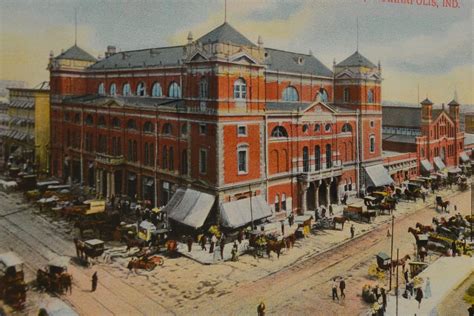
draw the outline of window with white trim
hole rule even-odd
[[[125,96],[130,96],[131,94],[131,87],[129,83],[125,83],[123,86],[123,88],[122,95]]]
[[[146,87],[144,83],[142,82],[140,82],[137,86],[136,95],[139,96],[146,96]]]
[[[110,90],[109,88],[110,94],[111,96],[115,96],[116,94],[116,84],[114,83],[113,82],[110,86]]]
[[[292,86],[289,86],[283,90],[282,97],[283,101],[291,102],[295,102],[299,100],[299,98],[298,93],[296,88]]]
[[[286,198],[286,194],[284,193],[282,193],[281,204],[281,209],[284,211],[288,210],[287,209]]]
[[[350,100],[350,89],[348,88],[344,88],[343,95],[343,101],[345,102],[349,102]]]
[[[247,136],[247,129],[245,125],[239,125],[238,128],[238,136]]]
[[[247,88],[245,80],[241,78],[238,78],[234,83],[234,99],[240,100],[244,100],[246,98],[247,92]]]
[[[371,90],[368,90],[367,97],[367,102],[370,103],[374,103],[374,94],[373,90],[369,89]]]
[[[238,173],[240,174],[244,174],[248,173],[248,146],[244,145],[240,145],[237,150],[238,166]]]
[[[277,194],[276,193],[274,205],[275,207],[275,212],[279,212],[280,210],[279,195]]]
[[[180,98],[181,96],[181,89],[177,82],[172,82],[169,86],[169,97],[172,98]]]
[[[199,86],[199,97],[202,99],[207,99],[208,97],[208,82],[206,78],[202,78],[200,81]]]
[[[371,135],[369,141],[370,139],[370,152],[373,153],[375,152],[375,136],[373,135]]]
[[[207,124],[202,123],[202,124],[199,125],[199,129],[200,135],[207,135]]]
[[[152,87],[152,97],[161,97],[162,95],[162,89],[160,83],[156,82],[155,82]]]
[[[105,90],[104,83],[100,83],[98,87],[98,94],[101,95],[105,95]]]

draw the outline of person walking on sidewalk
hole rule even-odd
[[[189,235],[186,242],[187,242],[188,250],[188,252],[191,252],[193,243],[193,239],[191,235]]]
[[[423,299],[423,292],[421,288],[417,288],[416,294],[415,298],[418,302],[419,303],[418,308],[420,308],[422,299]]]
[[[333,279],[332,288],[332,296],[333,302],[336,298],[339,302],[338,292],[337,294],[337,288],[338,286],[336,278]]]
[[[344,292],[346,285],[345,281],[343,277],[341,277],[339,284],[340,291],[340,295],[341,299],[345,298],[345,294]]]
[[[261,301],[257,308],[257,310],[258,316],[265,316],[265,311],[266,307],[263,301]]]
[[[353,224],[352,224],[350,228],[351,238],[352,240],[354,238],[355,232],[355,228]]]
[[[93,276],[92,277],[92,287],[91,291],[94,292],[96,290],[98,282],[98,279],[97,272],[94,272]]]
[[[224,255],[225,239],[223,235],[222,234],[220,241],[220,253],[222,261],[226,261],[224,259]]]
[[[381,291],[382,303],[382,307],[384,313],[386,311],[387,301],[387,297],[386,293],[385,288],[382,288]]]
[[[215,245],[217,242],[217,238],[214,233],[211,238],[210,244],[210,248],[209,253],[213,253],[214,251]]]
[[[201,249],[205,251],[207,250],[206,246],[207,240],[206,236],[204,235],[203,234],[200,240],[201,248]]]

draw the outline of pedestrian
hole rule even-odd
[[[409,283],[409,279],[408,270],[406,269],[405,268],[404,273],[405,283],[407,284]]]
[[[386,311],[387,301],[387,297],[386,293],[385,288],[383,288],[381,289],[382,303],[382,307],[384,313]]]
[[[340,295],[341,299],[344,298],[345,300],[345,295],[344,291],[346,286],[345,281],[343,277],[341,277],[339,284],[340,291]]]
[[[263,301],[261,301],[257,308],[257,310],[258,316],[265,316],[265,311],[266,307]]]
[[[378,301],[380,297],[379,287],[380,286],[376,285],[373,290],[373,292],[376,298],[376,301]]]
[[[427,254],[427,253],[426,249],[422,246],[419,251],[420,258],[421,262],[424,262],[425,257]]]
[[[322,218],[324,218],[326,217],[326,209],[323,205],[322,210],[322,216],[321,214]]]
[[[351,239],[354,238],[355,232],[355,228],[353,224],[352,224],[350,228],[351,238]]]
[[[291,227],[293,225],[294,221],[294,217],[293,212],[290,212],[290,215],[288,217],[289,226]]]
[[[98,282],[98,279],[97,272],[94,272],[93,276],[92,277],[92,290],[90,291],[94,292],[96,290]]]
[[[423,192],[421,194],[423,202],[424,204],[426,201],[426,194],[427,193]]]
[[[338,284],[337,283],[336,278],[333,279],[332,288],[332,296],[333,302],[336,298],[339,302],[339,299],[337,291]]]
[[[188,252],[191,252],[193,243],[193,239],[191,235],[189,235],[187,239]]]
[[[426,298],[430,298],[431,296],[431,288],[430,279],[431,278],[427,277],[425,285],[424,297]]]
[[[332,204],[330,204],[329,207],[329,216],[334,216],[334,212]]]
[[[241,244],[244,238],[244,231],[241,229],[240,228],[238,235],[238,240],[239,244]],[[282,224],[283,226],[283,223]]]
[[[423,292],[421,288],[417,288],[416,294],[415,298],[418,302],[419,303],[418,308],[420,308],[421,302],[423,298]]]
[[[387,233],[387,238],[390,238],[391,236],[390,230],[388,228]]]
[[[232,261],[238,261],[238,246],[236,241],[235,240],[233,245],[232,252]]]
[[[472,305],[468,308],[469,316],[474,316],[474,304],[470,304]]]
[[[456,255],[456,250],[457,252],[456,247],[456,243],[454,239],[452,242],[451,249],[452,247],[452,256],[455,257]]]
[[[223,261],[224,261],[224,252],[225,240],[222,234],[220,241],[220,254]]]
[[[210,248],[209,253],[213,253],[214,251],[215,245],[217,242],[217,238],[214,233],[211,238],[210,244]]]
[[[220,256],[220,251],[216,251],[216,249],[213,253],[213,261],[216,262],[221,260],[222,258]],[[216,243],[216,247],[220,246],[220,242],[219,241]]]
[[[207,239],[205,235],[203,234],[200,240],[201,248],[202,250],[207,251],[206,245],[207,241]]]

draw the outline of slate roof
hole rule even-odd
[[[341,62],[337,64],[337,66],[342,67],[359,67],[361,66],[370,68],[374,68],[377,66],[376,65],[372,63],[372,62],[362,55],[357,51],[356,52]]]
[[[159,107],[169,107],[181,109],[185,109],[184,99],[161,98],[151,97],[127,96],[129,97],[119,96],[111,96],[89,95],[86,96],[74,97],[68,98],[63,101],[64,103],[77,104],[89,104],[100,105],[106,103],[110,101],[114,101],[120,105],[125,106],[152,108]]]
[[[55,58],[60,59],[68,59],[85,61],[96,62],[97,60],[96,58],[91,55],[81,48],[76,45],[74,45]]]
[[[383,134],[382,137],[383,141],[385,141],[401,143],[415,144],[416,142],[416,137],[414,136],[405,135],[391,134]]]
[[[158,66],[172,66],[179,65],[183,56],[183,46],[173,46],[171,47],[155,48],[121,52],[112,55],[90,66],[89,69],[108,69],[131,68]]]
[[[397,127],[416,128],[420,128],[421,124],[421,107],[395,106],[382,106],[382,122],[383,126]]]
[[[230,43],[238,45],[251,46],[257,46],[239,32],[228,23],[224,22],[223,24],[204,35],[197,40],[198,41],[204,44],[211,43]]]
[[[270,48],[266,48],[265,51],[267,55],[265,62],[269,70],[286,72],[297,73],[302,73],[315,75],[329,77],[333,77],[332,71],[316,58],[311,55],[296,53]],[[300,58],[302,58],[302,63],[298,63]]]

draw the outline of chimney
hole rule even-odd
[[[106,49],[105,56],[106,58],[116,53],[116,47],[112,45],[108,45],[110,46],[107,46],[107,51]]]

